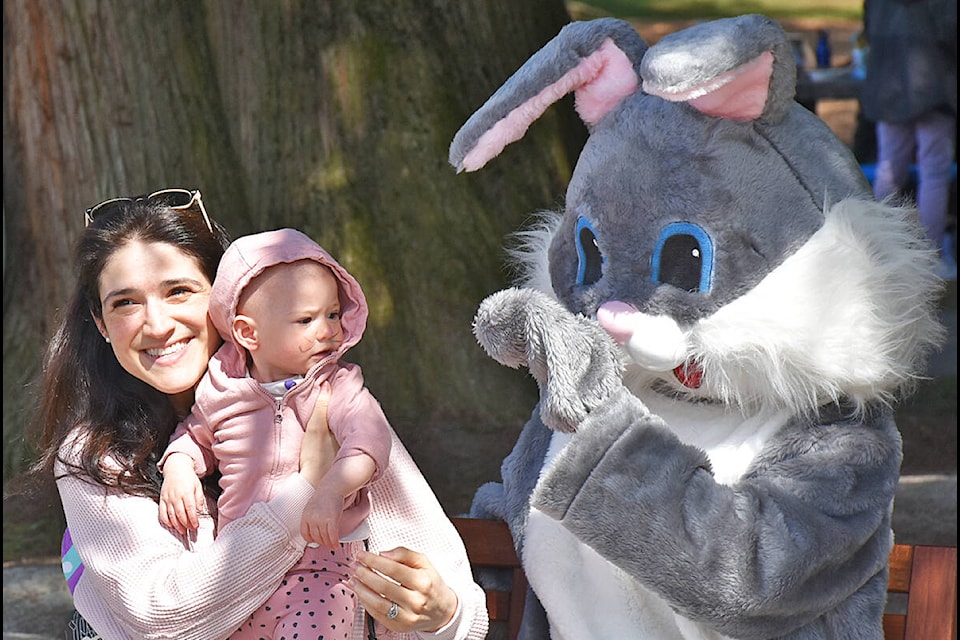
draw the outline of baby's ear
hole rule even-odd
[[[232,336],[235,343],[248,351],[255,351],[259,345],[255,321],[250,317],[242,315],[236,315],[233,321],[232,328]]]

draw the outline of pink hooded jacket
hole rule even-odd
[[[174,452],[188,453],[195,462],[195,469],[201,477],[220,469],[222,493],[218,503],[218,529],[245,513],[253,503],[270,500],[281,482],[299,470],[299,454],[304,431],[322,388],[329,388],[328,423],[340,446],[337,459],[367,453],[377,463],[373,481],[381,476],[387,464],[391,446],[391,429],[378,402],[364,385],[360,366],[340,361],[343,354],[361,339],[369,311],[360,284],[319,245],[303,233],[289,228],[243,236],[232,243],[222,257],[212,289],[208,315],[225,341],[211,359],[206,373],[198,384],[192,411],[178,426],[160,464]],[[338,351],[311,368],[303,380],[277,400],[248,374],[247,352],[232,341],[231,328],[242,290],[267,267],[311,258],[330,268],[339,281],[344,339]],[[354,531],[371,511],[366,487],[346,501],[340,532],[342,536]]]

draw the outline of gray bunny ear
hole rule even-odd
[[[672,101],[685,101],[704,114],[744,121],[762,118],[770,122],[777,122],[786,115],[794,100],[796,81],[796,67],[791,46],[781,26],[767,17],[755,14],[707,22],[666,36],[650,49],[642,61],[641,70],[644,92]]]
[[[558,35],[530,58],[458,131],[451,144],[448,161],[459,171],[473,171],[479,169],[511,143],[522,138],[529,126],[551,105],[569,93],[575,91],[577,112],[588,125],[597,121],[625,97],[639,88],[639,65],[647,46],[633,27],[625,21],[605,18],[596,20],[570,23],[563,28]]]

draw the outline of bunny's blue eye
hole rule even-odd
[[[596,235],[589,221],[580,216],[576,222],[575,241],[579,262],[577,276],[577,285],[591,285],[597,282],[603,276],[603,264],[605,260],[599,248]]]
[[[701,227],[686,221],[669,224],[661,233],[652,258],[652,278],[655,283],[668,284],[692,293],[707,292],[711,286],[714,252],[711,239]]]

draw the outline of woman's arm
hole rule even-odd
[[[416,606],[419,600],[425,608],[437,622],[427,625],[423,619],[406,615],[402,617],[412,625],[401,628],[397,623],[401,616],[390,622],[393,632],[382,626],[391,602],[375,596],[363,602],[371,615],[378,620],[378,638],[387,639],[397,637],[394,633],[417,631],[417,637],[450,640],[484,640],[489,624],[484,591],[474,581],[462,540],[420,471],[399,439],[394,433],[389,463],[382,477],[370,486],[373,508],[368,520],[370,527],[370,551],[374,553],[389,552],[387,562],[377,563],[378,569],[399,563],[398,572],[406,574],[412,571],[419,576],[419,580],[404,580],[405,584],[411,584],[407,599]],[[456,596],[456,605],[446,599],[446,587]],[[442,611],[436,610],[435,595],[441,593]],[[365,569],[360,567],[355,578],[362,580]],[[432,632],[414,629],[421,622]],[[411,554],[400,547],[417,552],[410,561]]]
[[[314,494],[304,510],[300,534],[309,541],[328,547],[333,547],[339,544],[341,520],[344,510],[345,501],[366,486],[370,481],[376,469],[376,463],[368,455],[361,454],[343,458],[338,458],[320,481]]]
[[[301,475],[292,476],[282,487],[272,501],[254,504],[247,514],[226,526],[213,541],[211,526],[206,540],[198,541],[196,552],[189,549],[185,539],[159,523],[158,506],[152,499],[106,492],[104,488],[73,477],[60,478],[57,483],[71,535],[86,567],[73,595],[76,608],[103,637],[209,639],[226,637],[275,591],[287,570],[302,554],[305,543],[299,532],[302,511],[314,489]]]

